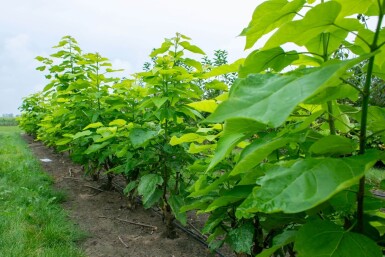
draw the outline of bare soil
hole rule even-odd
[[[103,181],[94,181],[89,177],[85,176],[80,166],[72,163],[70,159],[62,154],[56,153],[39,142],[35,142],[32,137],[22,135],[35,155],[39,159],[50,159],[50,162],[42,162],[42,166],[54,179],[54,187],[66,193],[67,199],[63,206],[68,212],[70,217],[80,228],[88,234],[87,238],[79,243],[89,257],[117,257],[121,256],[144,257],[198,257],[219,256],[210,252],[206,247],[182,231],[178,229],[178,238],[173,240],[165,238],[163,234],[165,227],[160,216],[153,209],[145,210],[140,206],[134,209],[127,208],[127,200],[118,191],[105,191],[100,189]]]

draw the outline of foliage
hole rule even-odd
[[[201,63],[191,56],[206,54],[200,48],[192,44],[190,38],[178,33],[151,52],[152,63],[146,63],[144,71],[134,74],[132,78],[120,80],[108,76],[113,70],[109,61],[98,54],[83,54],[72,37],[64,37],[57,47],[60,51],[50,56],[58,60],[38,57],[43,63],[39,70],[49,69],[47,77],[50,81],[43,92],[26,99],[21,124],[40,139],[62,151],[69,151],[74,159],[84,165],[89,173],[96,174],[102,169],[112,178],[112,174],[122,174],[127,180],[126,194],[130,197],[140,196],[145,207],[161,204],[167,227],[167,237],[174,237],[173,219],[186,223],[186,211],[194,210],[210,215],[202,231],[207,234],[212,250],[226,243],[240,256],[312,256],[320,251],[326,256],[363,256],[381,256],[381,247],[384,243],[383,201],[374,197],[371,192],[378,184],[366,183],[365,176],[374,164],[384,160],[383,144],[385,137],[385,108],[372,105],[384,71],[384,52],[385,38],[381,26],[385,4],[381,1],[362,1],[332,0],[328,1],[282,0],[267,0],[256,7],[251,21],[241,34],[246,37],[246,49],[251,48],[268,34],[267,41],[262,47],[251,52],[246,58],[227,65],[227,52],[216,50],[214,60],[205,57]],[[377,25],[373,28],[367,27],[361,17],[377,18]],[[349,246],[358,239],[361,243],[361,248]],[[302,51],[289,49],[294,45]],[[26,121],[31,117],[31,125]]]
[[[0,126],[17,126],[18,124],[17,120],[15,119],[17,118],[4,117],[0,117]]]
[[[314,235],[314,230],[305,228],[316,227],[330,242],[330,250],[338,239],[336,230],[347,242],[360,238],[363,248],[372,249],[376,243],[384,241],[377,230],[367,219],[374,219],[380,223],[384,223],[378,212],[383,204],[381,200],[377,200],[375,205],[367,205],[371,197],[366,188],[364,174],[379,160],[385,157],[378,151],[366,151],[366,142],[371,135],[381,136],[384,132],[381,128],[384,120],[380,106],[367,108],[373,71],[381,73],[383,63],[382,52],[377,51],[384,45],[381,26],[384,3],[351,1],[311,1],[311,5],[303,0],[286,1],[270,0],[261,4],[255,9],[252,20],[242,33],[246,38],[246,48],[250,48],[264,35],[275,30],[262,48],[252,52],[245,60],[239,71],[239,78],[232,87],[228,98],[206,119],[207,123],[224,122],[224,131],[219,140],[217,149],[210,164],[191,189],[190,197],[196,200],[183,210],[196,209],[211,215],[203,231],[209,233],[213,248],[217,246],[221,237],[232,246],[236,252],[266,257],[276,251],[282,251],[293,256],[296,250],[300,256],[313,256],[321,251],[330,252]],[[349,83],[352,67],[366,61],[364,86],[360,89]],[[379,17],[378,26],[371,31],[350,15],[361,14]],[[250,244],[239,249],[232,231],[243,230],[245,224],[254,224],[248,227],[248,232],[253,241],[239,240]],[[349,243],[340,245],[335,255],[363,256],[363,253],[350,247]],[[333,59],[334,53],[342,47],[359,57],[343,60]],[[348,98],[356,102],[358,94],[362,95],[362,105],[358,107],[344,104],[339,100]],[[293,43],[305,49],[302,53],[294,50],[287,51],[280,46],[288,43]],[[298,236],[282,242],[278,238],[297,231]],[[378,247],[371,252],[364,251],[371,256],[382,256]],[[355,192],[358,197],[341,198],[348,192]],[[364,235],[344,232],[344,228]],[[332,232],[337,237],[330,241]],[[223,166],[230,160],[232,164]],[[281,242],[275,247],[275,241]]]

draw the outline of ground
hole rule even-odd
[[[33,152],[38,159],[50,159],[50,162],[42,162],[43,168],[54,177],[54,186],[67,194],[67,201],[62,205],[68,212],[70,217],[88,236],[81,242],[81,246],[89,257],[117,257],[121,256],[144,257],[192,257],[219,256],[210,253],[205,246],[182,231],[178,231],[179,238],[173,240],[165,238],[162,234],[165,228],[161,218],[154,209],[145,210],[140,206],[134,209],[127,208],[127,200],[118,191],[103,191],[99,189],[102,182],[95,182],[90,177],[84,176],[80,166],[73,164],[65,155],[56,153],[39,142],[35,142],[31,137],[24,135],[26,141]]]

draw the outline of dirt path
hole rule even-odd
[[[28,136],[23,136],[38,159],[50,159],[50,162],[42,162],[43,168],[54,177],[55,183],[55,187],[66,192],[68,196],[67,200],[63,205],[68,211],[72,220],[78,224],[82,230],[90,235],[82,242],[82,246],[89,257],[117,257],[121,256],[144,257],[198,257],[213,256],[204,246],[185,234],[184,232],[179,231],[179,238],[174,240],[167,239],[162,236],[164,229],[164,225],[160,217],[153,210],[144,210],[141,206],[132,211],[125,207],[125,199],[118,192],[108,191],[101,191],[94,189],[100,186],[98,183],[83,175],[80,166],[75,165],[67,158],[60,154],[55,154],[51,149],[47,148],[39,142],[34,142],[32,138]],[[150,227],[127,223],[122,220],[150,225],[159,228],[155,230]]]

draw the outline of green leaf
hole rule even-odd
[[[202,63],[200,63],[200,62],[193,59],[187,58],[186,58],[182,61],[187,65],[193,67],[198,71],[201,72],[203,70]]]
[[[184,205],[185,207],[184,199],[179,195],[171,195],[168,200],[168,204],[169,203],[173,213],[175,214],[176,219],[182,223],[184,225],[188,224],[187,223],[187,216],[185,212],[181,212],[181,209]]]
[[[240,59],[230,64],[224,64],[220,66],[214,68],[210,71],[204,74],[203,74],[202,78],[208,78],[218,76],[225,74],[231,73],[232,72],[236,72],[238,71],[241,64],[243,64],[244,60],[245,59]]]
[[[224,83],[218,80],[214,80],[209,82],[204,85],[206,89],[212,89],[217,90],[228,91],[228,86]]]
[[[368,130],[372,131],[372,133],[376,133],[379,135],[381,135],[383,140],[385,141],[385,108],[383,108],[376,106],[370,106],[368,112],[368,122],[367,120],[368,126]]]
[[[346,231],[345,231],[340,227],[328,221],[316,221],[305,224],[298,232],[294,247],[297,252],[299,257],[321,256],[326,257],[340,257],[344,256],[355,257],[382,257],[382,252],[375,242],[363,235]]]
[[[342,7],[342,9],[340,13],[340,17],[344,17],[349,16],[355,14],[366,14],[368,10],[374,9],[378,10],[378,8],[377,1],[369,0],[360,0],[356,1],[348,0],[335,0],[335,1],[340,3]]]
[[[154,57],[158,55],[158,54],[162,54],[169,50],[169,48],[174,44],[170,41],[167,41],[163,42],[160,48],[155,49],[151,52],[150,57]]]
[[[222,194],[213,201],[204,211],[206,212],[210,212],[216,209],[224,206],[228,206],[241,200],[245,199],[252,191],[253,186],[237,186],[229,190]]]
[[[314,38],[318,38],[320,34],[327,32],[342,31],[333,25],[338,16],[341,9],[341,5],[334,1],[330,1],[323,3],[319,4],[312,8],[308,11],[303,19],[288,22],[281,26],[269,39],[265,44],[264,49],[274,48],[288,42],[293,42],[300,46],[304,45]],[[345,37],[341,37],[340,41],[344,40]]]
[[[69,143],[74,139],[71,138],[62,138],[58,140],[55,142],[55,145],[59,146],[68,144]]]
[[[134,128],[130,131],[129,138],[134,148],[142,147],[146,146],[146,145],[151,139],[155,138],[158,134],[158,133],[159,132],[146,129],[138,128]]]
[[[286,52],[280,47],[276,47],[276,48],[265,50],[264,51],[256,50],[249,54],[245,60],[243,66],[242,64],[239,70],[239,78],[246,78],[248,74],[257,73],[264,71],[270,68],[277,72],[279,72],[286,67],[299,58],[298,54],[294,51]]]
[[[164,97],[158,98],[159,97],[155,97],[151,99],[152,101],[158,109],[168,100],[168,97]]]
[[[311,96],[323,87],[326,87],[338,80],[345,70],[363,59],[359,58],[353,60],[334,63],[317,68],[306,69],[306,74],[292,73],[284,76],[273,74],[256,74],[250,75],[246,78],[237,80],[231,89],[229,99],[218,106],[215,112],[206,119],[206,122],[216,123],[232,118],[246,118],[255,120],[273,127],[277,127],[283,124],[287,118],[297,105]]]
[[[200,101],[187,104],[189,106],[199,111],[207,112],[212,113],[214,112],[218,105],[215,100],[204,100]]]
[[[90,154],[98,151],[106,146],[110,144],[110,142],[106,141],[101,144],[93,144],[88,147],[86,151],[84,151],[84,154]]]
[[[251,252],[251,248],[253,244],[254,232],[254,226],[252,222],[243,223],[240,227],[230,230],[226,237],[226,241],[235,252],[240,253],[245,253],[250,254]]]
[[[128,183],[126,187],[124,188],[123,193],[126,195],[128,195],[131,191],[137,187],[137,181],[130,181],[132,182]]]
[[[248,214],[247,213],[261,212],[270,213],[280,212],[289,213],[296,213],[310,209],[322,203],[341,191],[357,183],[369,168],[378,160],[379,156],[378,151],[369,151],[364,155],[342,158],[311,158],[298,160],[292,165],[288,167],[282,166],[276,166],[266,172],[266,175],[259,180],[260,188],[255,189],[248,199],[245,200],[237,210],[237,218]]]
[[[214,156],[210,163],[209,168],[208,166],[207,171],[214,167],[229,154],[236,145],[243,140],[249,136],[257,133],[266,129],[266,126],[258,122],[248,119],[241,119],[235,118],[237,119],[230,119],[225,122],[224,127],[223,135],[220,139],[218,143],[216,151]]]
[[[172,145],[172,146],[188,142],[196,142],[201,143],[208,138],[205,137],[207,136],[203,136],[195,133],[187,133],[178,138],[179,137],[173,136],[170,141],[170,145]]]
[[[352,152],[356,150],[357,146],[356,142],[347,138],[341,136],[333,135],[329,135],[325,137],[324,137],[313,143],[309,150],[312,153],[318,155],[338,155],[351,154]]]
[[[43,71],[46,69],[46,66],[40,66],[36,68],[36,70]]]
[[[144,206],[148,207],[154,203],[155,203],[154,199],[158,198],[159,201],[157,190],[158,186],[162,185],[163,181],[163,179],[160,175],[156,174],[148,174],[141,177],[138,187],[138,194],[142,196],[142,201]]]
[[[290,243],[294,242],[295,236],[296,238],[297,231],[293,230],[287,230],[282,233],[274,237],[272,241],[272,246],[269,248],[268,249],[264,249],[262,252],[255,256],[256,257],[271,257],[277,250],[286,245]]]
[[[78,139],[78,138],[91,135],[93,133],[89,130],[84,130],[86,131],[82,131],[77,133],[73,136],[73,140]]]
[[[203,153],[209,150],[212,150],[216,148],[216,145],[214,144],[196,145],[198,144],[191,143],[189,147],[188,153],[192,154]]]
[[[97,123],[92,123],[87,126],[84,128],[82,129],[85,130],[91,128],[98,128],[104,126],[101,122],[95,122]]]
[[[204,196],[208,194],[212,191],[217,191],[222,183],[228,179],[228,173],[225,173],[213,182],[209,184],[207,182],[207,176],[203,175],[197,180],[193,186],[194,191],[188,196],[190,197],[200,197]]]
[[[348,34],[348,31],[341,29],[335,29],[331,32],[333,33],[328,32],[326,33],[324,32],[316,36],[307,42],[306,41],[305,45],[309,52],[318,54],[322,56],[323,55],[325,50],[326,50],[328,55],[330,55],[334,53],[341,46],[341,42],[345,39]],[[326,44],[326,49],[324,44],[324,42],[328,42]]]
[[[252,19],[247,28],[244,29],[241,34],[242,36],[246,36],[246,44],[245,49],[249,49],[264,35],[270,32],[286,23],[290,21],[295,17],[297,12],[302,8],[306,1],[304,0],[296,0],[292,1],[280,0],[270,0],[263,3],[257,6],[253,14]]]
[[[271,134],[263,138],[258,139],[249,145],[243,150],[241,154],[238,162],[230,173],[230,177],[241,173],[245,173],[256,166],[275,150],[282,147],[291,142],[297,142],[305,138],[305,135],[300,134],[292,135],[286,135],[282,137],[275,137]]]
[[[192,45],[187,41],[184,41],[179,43],[183,48],[193,53],[201,54],[205,55],[204,51],[199,48],[198,46]]]
[[[126,125],[127,122],[125,120],[121,119],[116,119],[112,121],[109,123],[109,126],[116,126],[121,127],[125,125]]]

